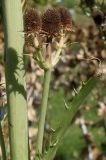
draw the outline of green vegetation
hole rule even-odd
[[[106,157],[106,77],[105,75],[106,69],[106,2],[103,0],[77,0],[73,1],[67,0],[16,0],[2,0],[0,3],[0,159],[3,160],[68,160],[104,160]]]

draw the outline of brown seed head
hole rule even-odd
[[[93,15],[94,22],[98,25],[101,25],[103,23],[104,17],[104,13],[102,11],[98,10],[94,10]]]
[[[47,35],[50,36],[55,36],[59,35],[59,34],[61,27],[60,22],[61,22],[59,13],[58,12],[56,9],[49,9],[43,14],[42,19],[42,32]]]
[[[24,17],[25,32],[28,33],[39,33],[41,29],[42,23],[40,15],[35,11],[37,10],[32,9],[28,11],[27,11]]]
[[[58,11],[60,15],[61,19],[61,25],[63,29],[67,31],[71,31],[72,29],[72,18],[70,12],[65,8],[59,8]]]

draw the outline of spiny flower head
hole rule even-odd
[[[51,36],[55,36],[59,35],[60,30],[61,28],[61,24],[60,26],[61,22],[60,16],[57,10],[55,9],[49,9],[43,14],[42,19],[42,32],[46,35]]]
[[[24,17],[25,31],[27,33],[39,33],[41,29],[42,23],[40,15],[37,13],[35,9],[30,9],[32,10],[27,11]]]
[[[63,29],[63,30],[70,31],[72,30],[72,18],[70,12],[65,8],[59,8],[58,11],[60,15],[61,21],[61,25]]]
[[[94,10],[93,13],[93,17],[94,21],[97,25],[101,25],[103,23],[104,17],[104,13],[100,10]]]

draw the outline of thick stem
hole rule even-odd
[[[11,160],[28,160],[28,135],[27,116],[26,93],[25,81],[24,77],[25,73],[23,59],[23,52],[24,38],[22,33],[23,31],[23,21],[21,4],[21,0],[2,0],[3,16],[4,23],[5,41],[5,60],[6,80],[7,100],[9,124],[9,130],[10,150]]]
[[[42,154],[43,137],[44,133],[44,127],[46,114],[47,108],[48,96],[49,92],[49,88],[51,75],[51,69],[49,69],[45,71],[44,76],[44,81],[43,92],[42,97],[41,108],[39,121],[38,132],[37,142],[37,146],[36,150],[39,155]]]
[[[2,159],[5,160],[6,160],[6,153],[5,146],[4,139],[2,131],[1,122],[0,123],[0,142],[2,153]]]

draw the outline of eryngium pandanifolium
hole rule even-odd
[[[104,19],[104,13],[100,10],[94,10],[93,13],[93,17],[94,21],[97,25],[101,25],[103,23]]]
[[[61,26],[63,30],[70,31],[72,30],[72,18],[70,12],[69,13],[68,9],[64,8],[59,8],[58,11],[60,15],[61,21]]]
[[[60,16],[57,10],[55,9],[48,9],[42,16],[42,33],[43,33],[48,36],[58,36],[60,32],[61,28],[61,21]]]
[[[30,33],[39,33],[41,30],[42,25],[42,21],[40,16],[36,10],[35,9],[31,9],[27,11],[24,16],[24,23],[25,29],[25,33],[29,34]]]

